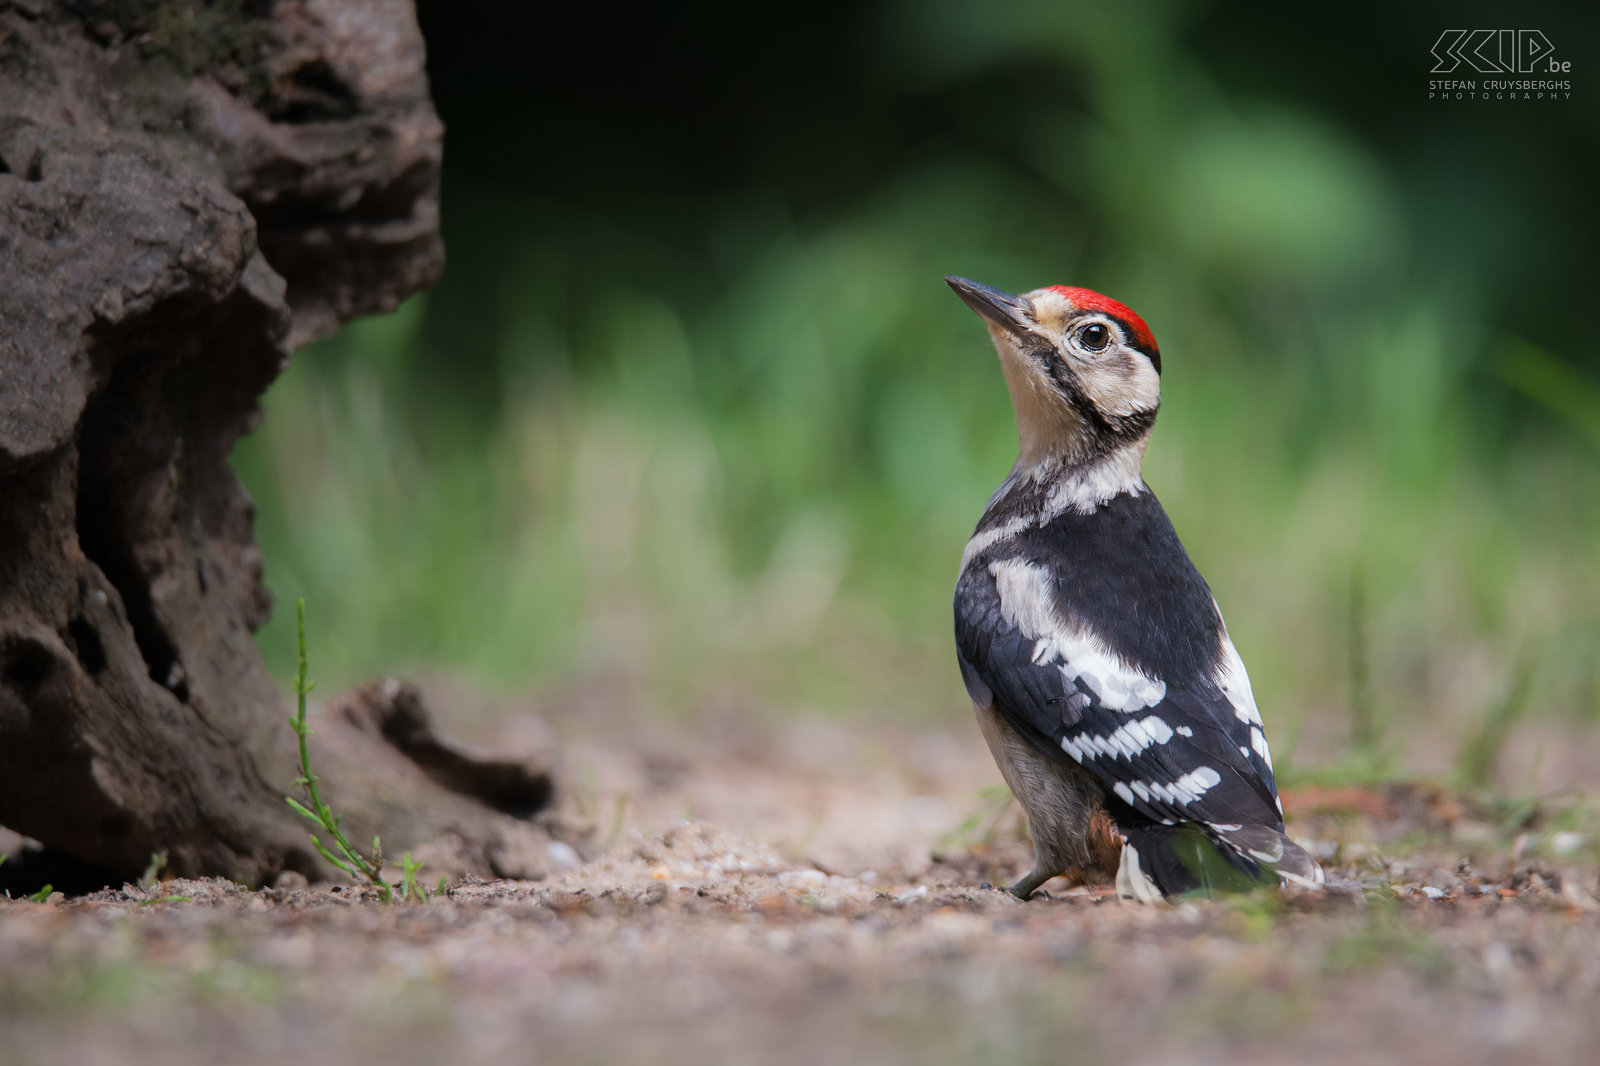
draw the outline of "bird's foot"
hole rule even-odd
[[[1053,877],[1054,873],[1046,873],[1037,868],[1005,890],[1020,900],[1027,901],[1043,883]]]

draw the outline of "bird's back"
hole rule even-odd
[[[1216,672],[1224,645],[1224,630],[1211,590],[1190,559],[1160,501],[1146,486],[1136,493],[1122,493],[1084,513],[1072,507],[1052,514],[1047,507],[1051,486],[1029,484],[997,496],[978,525],[974,538],[984,538],[987,531],[1014,529],[967,558],[963,575],[984,575],[996,560],[1020,559],[1046,567],[1052,576],[1055,605],[1060,613],[1091,629],[1134,666],[1153,677],[1207,680]]]

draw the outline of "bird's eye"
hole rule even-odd
[[[1110,333],[1107,327],[1101,323],[1091,323],[1080,329],[1078,333],[1078,338],[1081,344],[1088,350],[1096,352],[1104,350],[1110,341]]]

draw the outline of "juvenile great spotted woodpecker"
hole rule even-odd
[[[1286,835],[1268,746],[1247,675],[1209,588],[1186,554],[1165,511],[1142,479],[1141,464],[1160,401],[1161,353],[1143,320],[1122,304],[1087,289],[1053,286],[1019,296],[950,275],[946,282],[986,323],[1010,392],[1019,438],[1019,459],[990,500],[962,557],[954,604],[959,665],[988,747],[1029,819],[1036,865],[1009,890],[1025,900],[1045,881],[1064,873],[1085,881],[1114,879],[1119,895],[1147,903],[1175,894],[1284,882],[1315,887],[1325,878],[1317,862]]]

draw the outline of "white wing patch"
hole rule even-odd
[[[1114,792],[1127,803],[1133,805],[1135,798],[1148,804],[1152,799],[1169,804],[1186,805],[1199,800],[1209,789],[1221,783],[1221,775],[1213,767],[1203,766],[1186,774],[1169,784],[1155,781],[1116,782],[1112,787]]]
[[[1223,625],[1220,662],[1213,679],[1231,704],[1238,719],[1252,726],[1261,727],[1262,721],[1254,699],[1246,669]],[[1218,615],[1220,621],[1220,609]]]
[[[977,531],[970,539],[963,554],[958,575],[965,572],[973,558],[995,543],[1012,538],[1036,524],[1038,519],[1032,515],[1024,515],[1012,519],[1003,525]]]
[[[1271,754],[1261,727],[1251,725],[1251,746],[1257,754],[1265,763],[1269,769],[1273,769]]]
[[[1152,715],[1141,719],[1132,720],[1105,736],[1087,734],[1062,739],[1061,747],[1078,762],[1101,756],[1114,757],[1120,756],[1130,760],[1151,746],[1169,742],[1175,731],[1160,717]]]
[[[1252,748],[1269,769],[1273,769],[1271,753],[1262,728],[1263,723],[1255,701],[1246,669],[1224,625],[1220,663],[1214,677],[1215,682],[1233,707],[1236,718],[1250,727],[1250,748],[1240,747],[1241,754],[1247,756]]]
[[[1015,559],[997,561],[988,568],[997,585],[1002,616],[1028,639],[1036,641],[1031,660],[1037,665],[1058,664],[1069,686],[1081,679],[1106,709],[1128,713],[1155,706],[1165,697],[1166,683],[1144,675],[1113,652],[1087,628],[1069,625],[1056,611],[1051,574],[1046,568]]]

